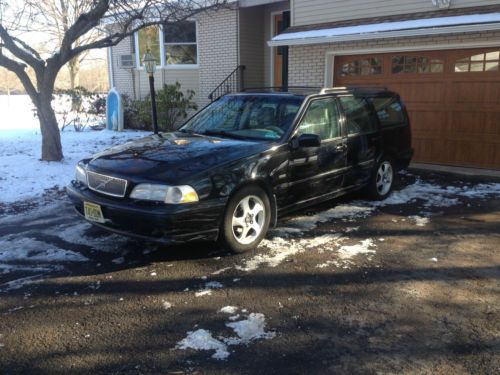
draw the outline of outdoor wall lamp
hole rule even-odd
[[[149,76],[150,93],[151,99],[152,114],[152,118],[154,134],[158,134],[157,112],[155,95],[154,82],[154,75],[156,68],[156,59],[150,51],[151,50],[147,50],[143,57],[142,61],[144,65],[145,69]]]

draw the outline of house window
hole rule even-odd
[[[401,55],[397,55],[392,57],[392,74],[411,73],[442,73],[444,70],[444,61],[440,59],[435,59],[426,57],[410,56]]]
[[[164,38],[165,60],[167,65],[197,65],[197,46],[196,23],[193,21],[181,21],[183,22],[170,23],[164,24]]]
[[[140,66],[142,66],[142,58],[148,50],[155,56],[158,66],[160,63],[160,58],[161,54],[160,50],[159,31],[159,26],[154,25],[144,28],[138,31],[137,36],[137,43],[138,45],[136,49],[139,53],[138,57],[139,59]]]
[[[371,75],[376,75],[382,73],[382,60],[378,58],[365,58],[363,59],[355,60],[342,64],[341,69],[341,76],[351,76],[364,75],[362,76]]]
[[[470,72],[499,72],[500,51],[493,51],[491,52],[481,53],[464,58],[456,61],[455,64],[455,72],[459,73]]]

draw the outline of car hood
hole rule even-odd
[[[270,143],[212,137],[175,132],[162,134],[163,138],[155,135],[110,148],[94,156],[89,163],[89,169],[97,172],[110,174],[142,181],[159,181],[169,183],[179,183],[188,177],[224,164],[262,152],[270,147]]]

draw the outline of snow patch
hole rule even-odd
[[[215,353],[211,357],[218,360],[223,360],[228,358],[230,354],[228,350],[227,345],[217,339],[215,339],[209,331],[203,329],[199,329],[195,331],[188,332],[187,337],[176,344],[176,349],[181,349],[183,350],[190,349],[207,351],[210,350],[215,350]]]
[[[227,323],[226,326],[232,328],[238,336],[238,338],[233,338],[225,339],[226,344],[231,345],[235,345],[248,344],[254,340],[263,339],[271,339],[275,337],[276,333],[274,332],[266,332],[265,329],[266,323],[264,314],[258,313],[251,313],[246,320],[235,322]]]
[[[350,246],[341,246],[338,251],[340,258],[344,260],[348,260],[358,255],[363,254],[373,254],[377,252],[371,248],[377,247],[372,239],[365,239],[358,244]]]
[[[424,217],[416,215],[412,216],[409,216],[409,219],[415,221],[416,226],[423,227],[429,224],[430,220],[428,217]]]
[[[230,354],[228,346],[247,345],[257,340],[264,339],[271,339],[275,337],[276,333],[272,331],[266,331],[266,322],[264,314],[258,313],[250,313],[246,319],[235,322],[228,322],[225,325],[233,330],[236,336],[227,338],[220,336],[217,340],[210,331],[203,329],[188,332],[186,338],[178,342],[175,348],[184,350],[189,349],[208,351],[216,351],[211,357],[218,360],[224,360],[228,358]]]
[[[212,295],[212,291],[210,289],[206,289],[204,290],[200,290],[202,291],[195,292],[195,296],[198,297],[207,296]]]
[[[232,306],[225,306],[219,310],[219,312],[227,314],[234,314],[238,311],[238,307]]]

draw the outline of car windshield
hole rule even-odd
[[[263,140],[280,140],[290,127],[303,101],[303,98],[290,96],[270,95],[227,95],[210,105],[190,120],[182,127],[181,131],[232,138]]]

